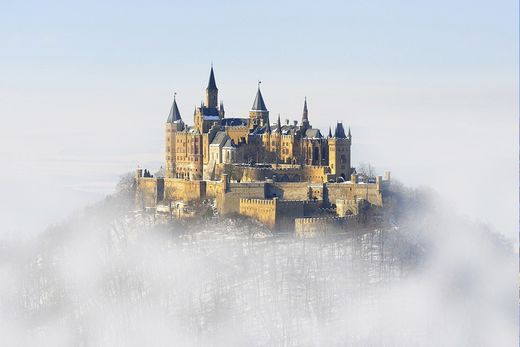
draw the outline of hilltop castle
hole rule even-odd
[[[389,172],[385,176],[385,181],[380,175],[372,180],[365,176],[363,183],[351,166],[351,148],[352,138],[350,127],[347,133],[342,123],[338,121],[333,130],[329,127],[328,136],[323,136],[320,130],[311,126],[306,98],[304,99],[301,120],[290,123],[288,119],[283,123],[278,115],[276,122],[271,122],[269,112],[261,92],[259,84],[248,118],[226,118],[223,103],[218,101],[218,90],[212,65],[204,101],[194,111],[192,127],[185,123],[180,113],[175,96],[165,125],[165,167],[163,177],[152,177],[147,170],[138,169],[136,174],[137,186],[136,203],[142,208],[153,208],[157,210],[182,215],[179,210],[184,205],[177,203],[206,199],[215,199],[219,214],[239,214],[256,218],[273,229],[294,228],[299,232],[314,231],[328,223],[345,223],[350,216],[357,214],[362,206],[382,206],[382,190],[384,183],[389,181]]]
[[[304,102],[301,120],[289,124],[289,119],[282,123],[279,115],[275,123],[270,123],[270,116],[260,89],[260,83],[248,118],[225,118],[224,103],[218,103],[218,90],[215,79],[214,71],[212,66],[204,102],[194,110],[194,126],[189,126],[184,122],[179,111],[175,97],[166,123],[165,177],[176,178],[186,178],[191,180],[214,179],[223,169],[225,164],[251,164],[255,163],[274,164],[297,167],[308,166],[318,170],[320,177],[313,177],[313,181],[322,181],[337,180],[340,176],[343,181],[351,175],[351,133],[346,134],[342,123],[337,123],[333,133],[329,127],[328,136],[323,136],[319,129],[314,128],[310,124],[306,98]],[[300,181],[303,176],[283,177],[287,180]]]

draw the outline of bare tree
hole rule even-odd
[[[356,167],[356,172],[360,175],[366,178],[371,179],[375,178],[376,172],[376,171],[375,167],[370,164],[371,163],[360,162],[357,168]]]

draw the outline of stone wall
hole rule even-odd
[[[206,190],[206,181],[196,180],[189,180],[170,178],[164,178],[164,200],[168,201],[181,200],[186,202],[190,201],[199,200],[205,198]]]
[[[253,218],[261,222],[269,228],[274,230],[276,226],[276,209],[277,199],[268,200],[264,199],[245,199],[241,198],[239,201],[239,211],[241,215]]]
[[[369,202],[377,206],[382,206],[382,196],[379,185],[375,184],[365,184],[347,182],[343,183],[327,183],[325,192],[326,198],[330,204],[336,204],[336,199],[351,200],[365,199]]]
[[[156,192],[157,190],[157,178],[139,177],[137,180],[137,184],[136,199],[135,203],[137,209],[143,209],[147,207],[155,207],[157,200]]]
[[[327,181],[330,170],[327,166],[303,166],[295,165],[281,164],[276,167],[244,167],[243,170],[242,182],[248,182],[263,181],[267,178],[272,179],[278,182],[300,182],[323,183]]]
[[[296,235],[300,237],[312,237],[337,232],[341,230],[344,231],[350,225],[356,223],[355,216],[350,216],[346,217],[334,217],[312,218],[296,218],[294,230]]]
[[[247,199],[265,199],[265,182],[258,182],[254,183],[230,183],[227,185],[227,189],[225,193],[220,195],[217,199],[217,210],[223,215],[236,214],[240,212],[240,199],[244,198]]]
[[[281,199],[294,200],[305,200],[309,199],[309,184],[306,182],[275,182],[271,183],[268,183],[267,186],[266,196],[269,198],[277,197]]]
[[[217,198],[218,195],[223,193],[224,187],[224,186],[223,182],[219,181],[206,181],[206,198]]]
[[[292,232],[294,229],[294,222],[295,218],[300,218],[304,216],[304,207],[305,201],[297,201],[283,200],[273,199],[277,200],[276,207],[276,222],[275,229],[287,232]]]
[[[294,230],[294,222],[295,218],[302,217],[304,216],[304,201],[298,201],[280,200],[277,198],[272,199],[239,199],[239,214],[253,218],[261,222],[271,229],[274,230],[290,231]]]

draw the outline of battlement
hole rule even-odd
[[[277,201],[277,199],[249,199],[244,198],[240,199],[240,205],[265,205],[275,205]]]
[[[329,217],[310,217],[296,218],[295,221],[296,223],[305,224],[325,223],[329,223],[340,224],[356,218],[356,216],[352,215],[348,216],[342,217],[333,216]]]
[[[314,217],[296,218],[294,227],[295,233],[298,237],[304,237],[302,238],[313,237],[319,235],[324,235],[328,233],[335,232],[340,230],[344,230],[349,223],[357,221],[355,216],[347,216],[343,217]]]

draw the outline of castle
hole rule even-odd
[[[165,126],[165,172],[153,178],[146,170],[138,169],[136,174],[137,186],[136,202],[140,207],[172,212],[172,203],[179,201],[187,202],[195,200],[215,199],[218,212],[223,215],[238,214],[257,219],[272,229],[291,228],[301,232],[315,228],[308,226],[330,222],[337,223],[357,213],[361,203],[382,207],[382,188],[389,179],[389,173],[385,173],[385,180],[380,176],[373,179],[365,176],[363,182],[351,166],[351,151],[352,135],[349,127],[347,134],[341,121],[336,124],[334,131],[329,127],[328,136],[323,136],[320,130],[311,126],[306,98],[304,102],[301,120],[290,123],[288,119],[282,123],[279,115],[273,124],[260,89],[260,81],[248,118],[226,118],[223,103],[218,101],[218,90],[212,65],[204,101],[194,111],[193,126],[186,124],[181,116],[175,95]]]

